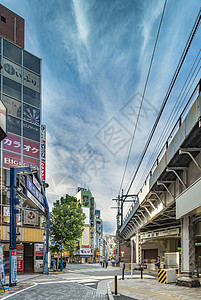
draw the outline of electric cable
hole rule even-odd
[[[132,137],[130,146],[126,162],[124,170],[123,175],[120,186],[119,191],[119,196],[120,194],[125,176],[125,175],[127,168],[131,152],[135,136],[138,123],[142,106],[144,99],[145,94],[148,82],[151,69],[154,57],[157,44],[161,27],[164,14],[167,1],[168,0],[165,0],[165,1],[161,17],[159,26],[155,43],[153,51],[149,68],[146,80],[145,85],[143,92],[142,98],[139,109],[136,122],[135,124],[134,131]]]
[[[201,15],[201,9],[200,9],[197,17],[188,39],[181,57],[168,89],[165,97],[161,107],[159,113],[153,126],[147,141],[145,145],[144,149],[133,177],[126,194],[125,198],[127,197],[130,190],[132,186],[140,167],[148,148],[154,134],[157,126],[162,114],[170,95],[175,83],[180,71],[187,54],[193,39],[196,33],[200,23]]]

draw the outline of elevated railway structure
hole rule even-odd
[[[175,125],[148,176],[145,183],[138,195],[137,201],[131,206],[129,211],[123,221],[123,224],[119,230],[120,239],[134,243],[136,263],[146,263],[150,268],[154,268],[154,260],[158,254],[161,258],[161,262],[165,264],[165,258],[167,253],[179,253],[181,272],[186,275],[191,276],[201,260],[201,81],[200,81],[187,103]]]

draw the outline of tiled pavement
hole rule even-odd
[[[9,294],[7,296],[6,292],[1,299],[8,299],[12,300],[16,299],[25,300],[45,300],[43,299],[59,300],[104,300],[108,299],[106,295],[96,295],[96,290],[76,283],[71,282],[67,282],[57,283],[53,282],[55,283],[51,283],[37,284],[24,290],[14,294],[13,295]]]
[[[174,284],[165,284],[157,282],[157,279],[151,279],[153,278],[145,279],[139,279],[136,278],[132,279],[118,280],[117,291],[120,294],[122,294],[138,300],[171,300],[175,299],[192,300],[201,300],[201,287],[197,288],[192,288],[177,286]],[[112,291],[114,292],[114,281],[110,285]]]

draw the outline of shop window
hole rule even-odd
[[[3,48],[3,55],[8,58],[9,58],[15,62],[21,65],[22,63],[22,50],[20,48],[13,44],[5,40],[4,39]]]
[[[36,107],[40,108],[40,93],[37,92],[29,88],[24,86],[23,89],[23,101],[28,104],[30,104]]]
[[[23,125],[23,136],[27,138],[32,140],[37,141],[39,142],[40,140],[40,127],[34,125],[26,122],[24,120]]]
[[[34,72],[38,74],[40,74],[40,59],[39,59],[31,54],[25,51],[23,53],[23,66]]]
[[[5,77],[3,77],[3,93],[4,93],[12,97],[16,98],[20,100],[21,98],[21,85],[18,83],[12,80]]]
[[[7,128],[8,132],[13,133],[19,135],[21,135],[21,121],[18,119],[14,117],[8,115],[7,120]]]

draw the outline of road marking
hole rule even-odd
[[[11,294],[4,297],[1,299],[6,299],[11,297],[24,291],[34,287],[39,284],[35,283],[33,283],[35,284],[31,286],[24,289]]]

